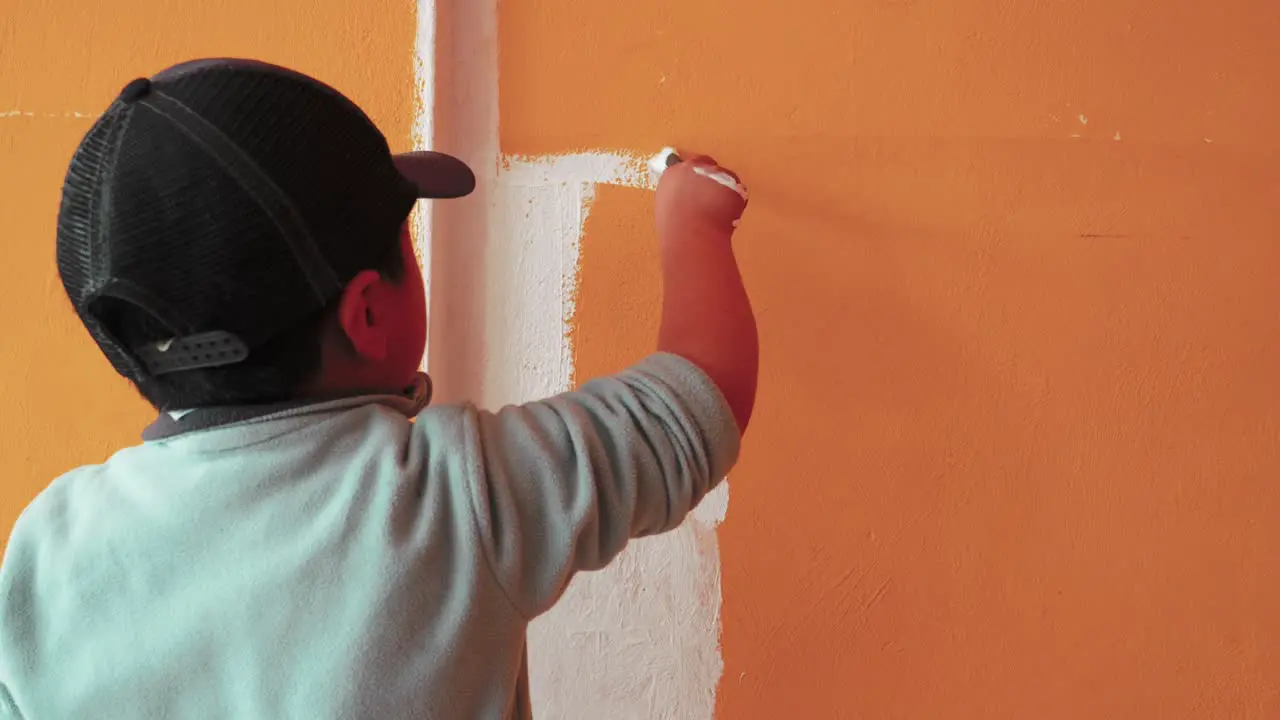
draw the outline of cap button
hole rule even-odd
[[[146,96],[151,91],[151,81],[146,78],[139,78],[132,81],[121,90],[120,99],[126,103],[132,103]]]

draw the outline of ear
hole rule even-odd
[[[384,318],[378,318],[378,291],[382,280],[378,272],[365,269],[355,276],[345,288],[339,302],[338,319],[344,333],[356,353],[367,360],[380,361],[387,359],[389,344],[388,327]]]

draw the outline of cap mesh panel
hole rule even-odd
[[[58,267],[70,298],[97,341],[119,371],[137,380],[138,367],[112,327],[131,305],[157,318],[178,318],[168,327],[175,335],[220,330],[236,333],[252,347],[320,310],[330,298],[318,298],[272,219],[211,154],[169,119],[147,107],[144,99],[132,105],[117,101],[95,125],[78,149],[67,175],[58,226]],[[316,82],[270,69],[214,66],[155,80],[152,88],[186,105],[240,148],[292,203],[315,244],[342,284],[362,269],[377,266],[398,238],[400,227],[416,199],[415,188],[396,172],[383,137],[349,101]],[[129,295],[129,288],[139,288],[145,300]]]

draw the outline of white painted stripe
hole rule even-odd
[[[415,87],[417,91],[417,113],[412,132],[412,142],[414,149],[430,149],[434,144],[436,15],[435,0],[419,0],[417,10],[415,44]],[[432,216],[431,202],[419,202],[410,221],[421,267],[428,270],[431,266]],[[425,292],[429,305],[431,296],[431,273],[427,270],[423,275]],[[427,349],[423,362],[423,370],[429,370],[430,340],[428,336]]]
[[[498,138],[497,0],[469,0],[451,5],[447,25],[433,25],[431,36],[454,50],[440,56],[438,71],[451,91],[430,99],[443,85],[423,80],[423,112],[436,112],[434,120],[419,120],[418,141],[457,155],[471,164],[477,175],[477,190],[470,198],[436,204],[430,238],[431,366],[440,402],[474,401],[487,408],[533,400],[568,390],[572,379],[572,350],[568,338],[576,288],[580,240],[597,184],[649,187],[646,158],[624,152],[600,152],[533,158],[500,156]],[[578,576],[558,606],[530,627],[531,690],[535,716],[570,720],[603,718],[673,718],[707,720],[713,717],[715,692],[723,667],[719,649],[720,615],[720,565],[714,526],[723,519],[729,492],[724,484],[701,504],[692,519],[673,532],[634,543],[607,570]],[[433,0],[419,0],[419,73],[430,67],[436,49],[426,46],[423,14],[436,18]]]
[[[497,0],[469,0],[450,4],[447,15],[435,15],[434,34],[437,45],[445,50],[419,48],[419,54],[430,52],[435,57],[434,108],[432,148],[448,152],[467,162],[476,174],[477,190],[465,199],[434,202],[431,221],[429,362],[440,402],[475,401],[488,406],[490,397],[505,397],[512,388],[510,376],[489,371],[503,362],[489,363],[487,319],[495,316],[494,301],[505,306],[504,290],[494,286],[494,276],[486,270],[503,259],[488,247],[494,235],[498,148],[497,118]],[[419,0],[420,4],[433,8],[433,0]]]
[[[619,185],[631,187],[650,187],[647,159],[636,155],[620,153],[591,152],[578,154],[535,157],[517,156],[504,156],[501,166],[503,181],[513,185],[546,185],[560,183],[585,183]]]

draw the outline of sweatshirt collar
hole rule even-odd
[[[143,431],[142,439],[148,442],[168,439],[188,433],[250,422],[259,422],[346,409],[371,404],[379,404],[395,410],[411,418],[420,413],[429,403],[432,391],[431,379],[423,372],[415,376],[412,385],[399,395],[359,395],[325,399],[309,398],[262,405],[212,407],[170,412],[161,412],[158,418]]]

